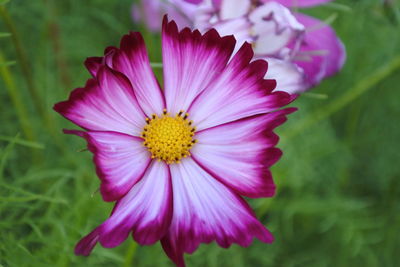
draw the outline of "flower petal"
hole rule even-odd
[[[234,19],[243,16],[247,14],[251,7],[251,0],[235,0],[234,4],[231,0],[221,0],[220,5],[219,3],[220,9],[220,18],[221,20],[230,19]]]
[[[90,233],[79,241],[75,248],[75,254],[78,255],[89,256],[91,252],[94,248],[98,241],[99,237],[99,229],[97,228]]]
[[[150,31],[155,32],[160,32],[161,18],[163,12],[164,14],[164,8],[165,4],[161,1],[157,0],[140,0],[140,4],[134,4],[132,7],[131,12],[134,22],[138,22],[142,21]]]
[[[298,93],[305,91],[308,87],[303,70],[295,64],[291,62],[274,58],[269,57],[265,59],[269,62],[269,69],[265,78],[270,79],[274,79],[277,81],[277,85],[274,91],[283,91],[291,94]]]
[[[298,22],[289,9],[275,2],[269,2],[258,7],[251,12],[248,19],[253,23],[252,32],[258,37],[254,43],[254,53],[261,55],[272,55],[276,54],[279,56],[278,52],[285,48],[290,43],[295,43],[300,41],[305,30],[304,26]]]
[[[104,65],[103,62],[103,57],[90,57],[86,59],[84,63],[86,67],[92,76],[95,77],[97,73],[100,68],[100,67]]]
[[[346,58],[346,54],[344,46],[340,39],[336,35],[334,30],[329,26],[323,22],[303,14],[297,14],[295,15],[299,22],[303,24],[306,28],[306,34],[299,52],[296,56],[297,59],[296,64],[302,68],[306,75],[308,82],[311,86],[318,84],[323,78],[334,75],[336,73],[342,68]]]
[[[154,74],[151,68],[148,56],[143,38],[139,32],[132,32],[131,33],[123,37],[120,44],[120,50],[116,51],[113,60],[113,68],[122,73],[129,79],[139,103],[146,115],[149,117],[153,114],[161,114],[165,106],[163,96],[161,90]]]
[[[85,64],[91,74],[96,77],[97,73],[101,66],[105,65],[125,75],[129,80],[133,88],[138,101],[145,114],[149,117],[153,114],[161,114],[161,113],[165,106],[164,99],[158,82],[151,68],[144,41],[140,33],[136,32],[132,32],[122,37],[120,45],[120,49],[113,47],[107,47],[104,53],[104,57],[94,57],[88,58],[85,62]]]
[[[161,239],[166,233],[170,224],[172,215],[172,193],[171,180],[168,166],[162,162],[153,161],[141,180],[116,204],[111,216],[91,233],[80,241],[76,246],[75,253],[79,255],[88,255],[98,241],[103,246],[108,248],[117,246],[125,240],[131,231],[134,239],[141,245],[149,245],[154,243]]]
[[[273,146],[277,144],[279,137],[273,133],[274,128],[286,121],[286,115],[296,110],[290,108],[229,123],[201,131],[195,135],[198,141],[191,151],[194,160],[201,166],[220,181],[231,188],[239,194],[249,197],[270,197],[274,195],[275,191],[275,187],[269,167],[277,161],[281,155],[281,151]]]
[[[106,65],[111,68],[113,68],[112,59],[115,53],[118,49],[118,48],[111,46],[110,46],[105,49],[103,57],[90,57],[86,59],[84,63],[86,67],[90,73],[94,78],[97,76],[97,72],[99,71],[102,66]]]
[[[134,4],[131,11],[132,17],[135,22],[143,22],[150,31],[155,32],[160,32],[161,28],[162,16],[167,13],[177,24],[181,28],[187,27],[191,25],[190,17],[192,19],[196,9],[198,3],[191,3],[190,1],[180,0],[170,0],[166,1],[154,0],[140,0],[140,4]],[[200,2],[203,0],[198,0],[196,1]]]
[[[245,17],[240,17],[240,18],[218,21],[219,22],[213,24],[212,27],[216,29],[220,35],[224,36],[225,35],[229,35],[233,33],[236,40],[236,45],[233,54],[235,54],[246,41],[250,43],[254,42],[254,38],[251,34],[250,28],[251,26],[249,20]]]
[[[88,132],[64,131],[67,133],[73,133],[85,138],[87,140],[89,149],[94,155],[93,159],[96,166],[97,173],[102,182],[100,187],[100,191],[105,201],[114,201],[119,199],[125,195],[142,177],[151,160],[151,155],[143,145],[143,140],[140,138],[116,132]]]
[[[318,5],[332,1],[333,0],[273,0],[280,3],[288,7],[306,7]],[[270,0],[260,0],[263,2],[268,2],[272,0]]]
[[[196,4],[196,5],[201,3],[203,0],[183,0],[189,3]]]
[[[212,0],[212,3],[215,8],[219,9],[221,5],[222,0]]]
[[[172,18],[177,24],[179,29],[183,29],[185,27],[189,27],[193,26],[193,21],[192,21],[198,9],[201,5],[200,5],[203,0],[197,0],[198,3],[182,0],[168,0],[168,4],[166,4],[167,7],[165,12],[159,17],[161,17],[166,14]]]
[[[145,124],[145,116],[138,104],[132,88],[128,80],[121,74],[110,69],[106,66],[102,66],[97,74],[97,79],[89,79],[84,88],[79,88],[74,90],[67,101],[57,103],[53,108],[65,117],[84,129],[96,131],[113,131],[139,136]]]
[[[204,33],[210,29],[213,28],[213,22],[215,21],[216,13],[216,9],[213,5],[213,4],[209,2],[205,2],[200,5],[196,8],[196,12],[192,15],[193,24],[192,22],[191,28],[197,29],[202,33]]]
[[[288,104],[293,100],[292,96],[284,92],[277,92],[271,93],[276,84],[274,80],[264,80],[263,78],[267,70],[268,65],[266,61],[262,60],[257,60],[249,63],[253,56],[253,52],[250,44],[245,43],[232,59],[228,65],[210,85],[198,96],[189,109],[189,113],[198,131],[204,129],[254,115],[270,112]]]
[[[219,245],[225,248],[229,247],[232,243],[236,243],[242,246],[250,246],[253,236],[267,243],[273,242],[273,238],[269,231],[258,221],[246,202],[233,192],[215,179],[195,163],[191,158],[183,159],[180,164],[174,164],[170,165],[173,187],[173,199],[174,207],[172,221],[168,233],[161,241],[164,249],[169,257],[179,266],[184,266],[183,253],[192,253],[196,250],[200,243],[209,243],[215,240]]]
[[[212,81],[217,77],[224,68],[231,55],[235,45],[235,40],[232,36],[220,37],[216,30],[211,30],[202,35],[197,30],[192,32],[187,27],[179,33],[175,21],[168,22],[164,16],[162,37],[165,93],[167,108],[170,113],[174,114],[182,110],[187,111],[194,98]]]

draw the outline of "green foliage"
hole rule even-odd
[[[276,241],[270,246],[257,241],[247,249],[235,245],[226,251],[214,244],[202,245],[196,253],[185,258],[190,266],[397,266],[397,254],[400,249],[400,148],[399,143],[400,93],[398,86],[400,82],[399,59],[400,39],[396,5],[385,6],[378,0],[338,0],[326,6],[304,11],[323,20],[337,16],[332,24],[347,47],[348,59],[342,72],[301,97],[294,103],[299,109],[278,132],[281,136],[280,146],[284,152],[282,160],[272,168],[279,191],[274,198],[249,200],[260,218],[274,234]],[[110,203],[104,203],[97,191],[99,184],[89,152],[78,152],[86,145],[79,138],[63,135],[60,129],[75,127],[53,111],[52,104],[65,99],[73,88],[82,86],[89,75],[82,63],[87,56],[99,56],[107,45],[117,45],[121,36],[130,30],[142,30],[149,48],[151,62],[161,62],[159,37],[132,23],[129,11],[132,0],[111,1],[103,0],[59,0],[33,1],[13,0],[4,7],[11,21],[0,20],[0,38],[0,53],[1,57],[0,68],[0,266],[9,267],[36,266],[172,266],[159,244],[149,247],[138,247],[130,238],[122,246],[112,249],[96,248],[90,257],[77,257],[72,253],[75,243],[105,219],[113,207]],[[38,100],[31,96],[36,92]],[[157,64],[156,70],[159,75],[160,69]]]
[[[9,2],[11,0],[0,0],[0,5],[3,5]]]

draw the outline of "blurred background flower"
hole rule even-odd
[[[365,0],[338,0],[309,8],[291,9],[328,22],[345,43],[348,57],[342,71],[332,78],[324,80],[311,91],[303,93],[295,102],[299,109],[277,132],[281,138],[278,147],[285,151],[281,160],[272,169],[277,185],[277,194],[273,199],[249,201],[261,221],[269,228],[276,238],[272,246],[256,241],[248,248],[233,246],[229,249],[222,249],[214,244],[200,246],[196,253],[186,258],[188,266],[397,266],[397,257],[400,246],[398,235],[400,231],[400,167],[399,140],[400,94],[400,66],[399,1]],[[0,265],[8,266],[172,266],[159,245],[144,247],[138,246],[130,239],[117,248],[111,249],[96,248],[90,257],[75,257],[73,249],[77,240],[107,218],[107,212],[111,212],[112,205],[102,202],[91,154],[82,150],[86,146],[85,142],[63,135],[60,129],[74,127],[52,110],[53,103],[67,97],[71,89],[83,85],[90,75],[81,64],[88,55],[102,56],[104,46],[119,46],[119,37],[133,30],[143,33],[155,73],[162,84],[161,63],[160,34],[149,31],[143,24],[132,23],[131,10],[132,0],[39,0],[35,1],[11,0],[6,4],[0,1]]]
[[[246,41],[252,44],[257,58],[268,59],[272,71],[266,77],[276,79],[278,85],[276,90],[286,91],[292,93],[302,92],[318,84],[325,78],[333,75],[341,69],[345,61],[346,55],[344,46],[331,27],[325,23],[314,18],[291,10],[288,8],[309,7],[325,3],[328,0],[288,0],[276,1],[262,0],[258,1],[250,0],[200,0],[196,1],[184,0],[142,0],[140,5],[134,4],[132,8],[133,19],[137,22],[144,22],[151,31],[160,31],[156,24],[163,14],[168,14],[172,18],[177,20],[180,27],[189,27],[199,29],[203,32],[215,27],[221,35],[227,35],[234,34],[238,41],[237,49]]]

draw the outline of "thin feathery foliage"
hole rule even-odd
[[[399,140],[400,96],[400,36],[399,6],[376,0],[355,1],[342,0],[305,11],[321,19],[336,17],[332,24],[346,45],[348,59],[342,72],[299,98],[294,105],[300,108],[279,131],[281,138],[279,146],[284,152],[283,159],[272,169],[279,190],[275,198],[250,201],[260,218],[274,234],[276,241],[270,246],[257,241],[249,248],[234,246],[227,250],[212,245],[202,245],[196,254],[186,257],[189,266],[397,266],[396,254],[400,249],[400,167]],[[144,34],[152,62],[161,62],[160,37],[149,33],[145,28],[132,23],[129,11],[132,1],[79,0],[46,0],[34,1],[12,0],[3,6],[0,0],[0,121],[0,266],[172,266],[159,245],[139,248],[130,238],[122,246],[112,249],[96,248],[90,257],[76,257],[73,252],[76,242],[107,217],[112,208],[111,204],[102,202],[98,191],[99,182],[88,152],[80,152],[86,145],[81,139],[61,134],[61,128],[73,128],[71,123],[57,115],[51,108],[54,103],[66,98],[72,89],[83,84],[89,75],[82,66],[85,57],[102,55],[102,47],[117,45],[121,35],[131,30],[139,30]]]

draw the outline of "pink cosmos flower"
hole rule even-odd
[[[147,19],[153,19],[165,13],[170,13],[173,19],[178,12],[177,18],[182,22],[180,25],[199,29],[202,33],[214,27],[222,35],[234,34],[238,42],[236,50],[245,42],[251,43],[257,58],[268,59],[272,70],[276,69],[276,72],[270,72],[266,78],[275,78],[278,82],[277,90],[292,92],[302,92],[318,84],[325,78],[333,75],[341,69],[345,61],[346,55],[343,44],[330,26],[314,18],[298,13],[291,12],[288,8],[295,7],[308,7],[331,1],[331,0],[238,0],[150,0],[163,4],[156,7],[147,1],[143,1],[142,6],[148,10]],[[141,19],[137,16],[133,16],[137,22]],[[156,26],[151,30],[156,31]],[[134,11],[139,9],[133,7]]]
[[[200,244],[215,241],[225,249],[234,243],[248,247],[254,237],[268,243],[273,241],[272,235],[257,219],[250,207],[241,196],[256,198],[274,196],[275,188],[269,167],[281,157],[281,151],[275,147],[279,137],[273,133],[274,128],[283,123],[294,108],[279,109],[292,101],[296,97],[285,92],[272,92],[276,84],[275,80],[264,79],[268,64],[263,59],[251,62],[253,55],[251,45],[246,43],[232,56],[236,39],[232,36],[222,37],[213,29],[202,35],[199,31],[186,28],[179,32],[175,21],[168,22],[166,16],[163,21],[162,40],[162,49],[164,72],[164,90],[161,89],[151,69],[143,38],[139,33],[130,33],[122,38],[120,48],[110,47],[106,49],[104,57],[87,58],[86,65],[93,77],[87,81],[86,85],[73,91],[68,100],[55,105],[54,109],[86,131],[68,130],[64,131],[86,138],[89,150],[94,154],[94,162],[101,181],[100,191],[105,201],[117,201],[109,218],[79,242],[75,250],[76,254],[89,255],[97,242],[108,248],[118,246],[131,234],[134,240],[144,246],[160,241],[167,255],[179,266],[184,266],[183,253],[193,253]]]

